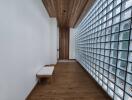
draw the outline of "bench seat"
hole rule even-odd
[[[55,66],[51,66],[47,67],[44,67],[40,69],[36,75],[40,82],[41,77],[42,78],[48,78],[52,76],[53,75],[54,67]]]

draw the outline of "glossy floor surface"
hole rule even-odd
[[[37,84],[37,85],[34,89],[30,95],[27,100],[111,100],[105,93],[89,75],[86,71],[85,72],[77,62],[73,61],[74,62],[59,62],[55,67],[55,73],[51,81],[44,80],[39,84]]]

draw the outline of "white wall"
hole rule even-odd
[[[37,71],[39,70],[41,66],[51,63],[51,60],[52,57],[51,52],[53,53],[56,48],[55,47],[51,47],[51,44],[54,45],[53,41],[50,40],[53,39],[56,41],[54,37],[56,33],[55,33],[53,37],[51,37],[50,30],[54,27],[50,27],[51,23],[51,22],[47,13],[41,1],[42,0],[0,0],[0,100],[24,100],[27,95],[29,94],[34,85],[35,85],[37,81],[35,76]],[[55,61],[55,57],[52,61]]]
[[[57,62],[57,44],[58,40],[57,42],[58,38],[57,35],[58,33],[57,22],[56,18],[51,18],[51,27],[50,31],[51,29],[50,34],[51,40],[50,38],[51,42],[51,50],[50,48],[51,54],[51,61],[50,59],[51,63],[52,64],[56,64]]]
[[[57,27],[57,58],[59,61],[59,27]]]
[[[74,28],[70,28],[70,36],[69,49],[69,59],[75,59],[75,35],[76,29]]]

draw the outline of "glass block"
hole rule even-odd
[[[105,71],[104,69],[104,76],[108,77],[108,71]]]
[[[118,54],[118,59],[127,60],[127,58],[128,54],[127,56],[128,52],[126,51],[119,51]]]
[[[111,42],[111,49],[117,49],[118,45],[118,42]]]
[[[121,2],[121,0],[115,0],[114,3],[114,7],[120,4]]]
[[[121,9],[121,6],[120,5],[113,10],[113,14],[114,16],[120,13]]]
[[[132,52],[129,52],[129,57],[128,59],[131,63],[132,61]]]
[[[106,34],[111,34],[111,28],[107,28],[106,30]]]
[[[116,59],[117,55],[117,51],[115,50],[111,50],[110,57],[115,57]]]
[[[128,64],[127,71],[131,73],[132,73],[132,63],[128,62]]]
[[[127,20],[127,21],[122,22],[120,26],[120,30],[122,30],[120,31],[130,29],[131,24],[131,20]]]
[[[111,74],[109,74],[109,79],[113,82],[115,82],[115,75]]]
[[[104,74],[103,73],[103,69],[101,68],[100,68],[100,73]]]
[[[97,48],[100,48],[101,46],[100,42],[99,44],[98,42],[97,45],[98,43]]]
[[[114,85],[115,87],[114,82],[113,84],[110,80],[108,83],[108,87],[110,87],[113,91],[114,89]]]
[[[102,6],[100,6],[98,12],[100,13],[102,10]]]
[[[120,42],[119,43],[119,50],[128,50],[129,43],[127,42],[129,41],[122,41]]]
[[[101,55],[104,55],[104,50],[101,50]]]
[[[130,84],[132,85],[132,74],[127,73],[127,77],[126,81]]]
[[[105,57],[104,61],[106,62],[104,63],[109,63],[109,57]]]
[[[119,23],[120,21],[120,15],[119,15],[113,18],[113,24]]]
[[[94,75],[92,75],[95,80],[96,75],[95,77],[95,73],[92,74]]]
[[[108,79],[104,77],[103,78],[104,83],[108,84],[106,83],[108,83]]]
[[[121,16],[121,20],[125,20],[131,17],[131,9],[129,9],[127,10],[123,12],[122,12]]]
[[[132,0],[124,0],[124,2],[122,4],[122,10],[124,10],[132,6]]]
[[[101,42],[104,42],[105,40],[105,38],[103,37],[101,37]]]
[[[105,30],[102,30],[101,34],[99,35],[101,36],[105,35]]]
[[[111,66],[110,67],[109,71],[114,74],[115,74],[116,70],[116,68]]]
[[[103,10],[103,15],[106,15],[106,9]]]
[[[124,31],[120,33],[119,40],[129,40],[129,31]]]
[[[100,67],[104,68],[103,67],[103,63],[105,62],[100,62]]]
[[[103,30],[106,26],[106,23],[102,24],[102,28]]]
[[[127,64],[127,62],[126,61],[118,60],[117,67],[123,70],[126,70]]]
[[[107,35],[106,38],[106,42],[110,41],[110,39],[111,35]]]
[[[102,74],[99,74],[99,77],[102,81]]]
[[[109,4],[114,0],[108,0],[108,4]]]
[[[98,77],[96,75],[95,79],[98,83]]]
[[[119,24],[115,25],[112,27],[112,33],[120,31],[119,30]]]
[[[107,27],[111,26],[112,24],[112,20],[108,20],[110,21],[107,21]]]
[[[123,97],[123,92],[124,94],[123,90],[116,86],[115,89],[115,93],[118,94],[122,99]]]
[[[113,8],[113,3],[111,3],[107,8],[107,12],[111,11]],[[111,0],[109,0],[109,1],[110,1]]]
[[[104,48],[105,47],[105,43],[101,43],[101,48]]]
[[[117,59],[111,58],[110,60],[110,64],[114,66],[116,66]]]
[[[102,22],[100,21],[102,21],[101,18],[98,22],[99,26]]]
[[[124,100],[132,100],[132,97],[127,94],[125,94]]]
[[[114,96],[114,100],[122,100],[119,96],[115,95]]]
[[[97,64],[96,68],[97,72],[99,70],[99,66]]]
[[[106,92],[107,90],[107,86],[104,82],[103,84],[103,88]]]
[[[102,19],[102,22],[105,22],[106,21],[106,17],[105,15]]]
[[[126,82],[118,78],[116,78],[116,85],[120,87],[120,88],[124,90],[125,83]]]
[[[126,83],[126,86],[125,90],[128,94],[132,96],[132,85],[130,85]]]
[[[132,41],[130,41],[130,43],[129,50],[132,51]]]
[[[107,15],[107,20],[111,18],[112,18],[112,12],[109,12]]]
[[[99,79],[99,83],[102,87],[102,80]]]
[[[103,5],[103,9],[107,7],[107,3],[106,1]]]
[[[96,59],[94,63],[96,63],[96,65],[99,65],[99,61],[97,60]],[[95,66],[95,65],[94,64],[94,66]]]
[[[105,56],[109,56],[110,52],[110,50],[105,50]],[[111,47],[108,47],[105,49],[109,49]]]
[[[114,33],[116,34],[112,34],[111,37],[111,41],[118,41],[118,33]]]
[[[113,99],[114,93],[109,87],[108,89],[108,93]]]
[[[125,71],[118,69],[117,70],[117,76],[124,80],[125,78]]]
[[[104,69],[107,70],[109,69],[109,65],[105,63],[104,65]]]

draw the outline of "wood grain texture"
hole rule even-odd
[[[50,84],[45,81],[43,81],[43,83],[37,85],[27,100],[111,100],[105,93],[89,75],[86,71],[84,71],[78,63],[74,62],[64,62],[62,63],[58,63],[55,67],[55,74],[53,78],[51,83]]]
[[[76,24],[80,23],[80,22],[85,15],[87,11],[88,11],[95,0],[42,0],[44,5],[46,8],[48,12],[50,17],[56,17],[58,22],[58,26],[61,27],[72,27],[76,26]]]
[[[69,59],[69,28],[61,28],[60,26],[59,31],[59,59]]]

